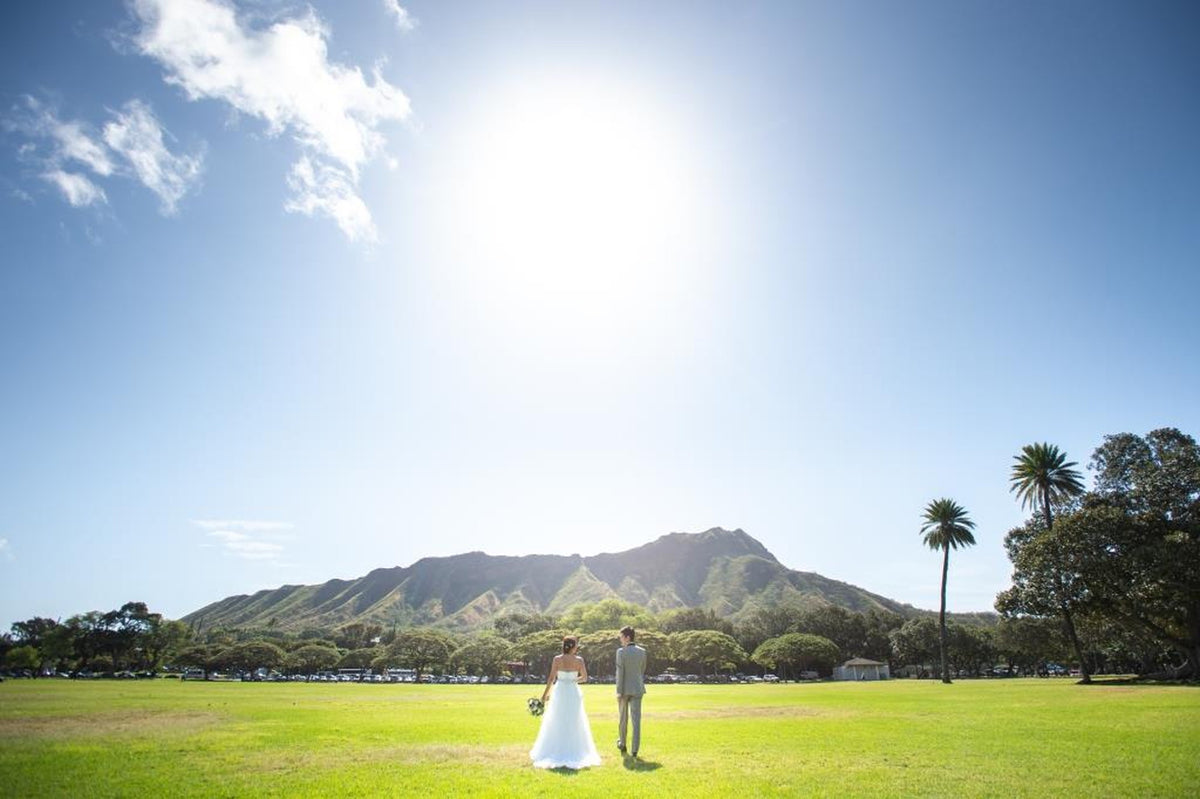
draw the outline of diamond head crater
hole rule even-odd
[[[479,552],[421,559],[407,567],[378,568],[357,579],[333,579],[319,585],[287,585],[246,595],[231,596],[198,609],[182,619],[198,629],[268,627],[280,630],[327,629],[356,621],[394,626],[427,625],[465,633],[489,626],[495,617],[512,612],[560,614],[575,605],[616,598],[641,605],[655,613],[677,608],[703,607],[735,622],[759,608],[785,603],[799,606],[829,604],[860,612],[878,608],[910,617],[924,612],[851,584],[786,567],[756,539],[740,529],[715,528],[701,533],[670,533],[644,545],[620,552],[591,555],[552,555],[494,556]]]

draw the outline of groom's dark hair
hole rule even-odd
[[[620,631],[620,635],[624,636],[632,643],[635,639],[635,632],[633,626],[624,626]]]

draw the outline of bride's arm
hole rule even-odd
[[[560,656],[556,655],[552,661],[547,680],[546,686],[543,693],[542,698],[543,704],[547,699],[549,694],[550,688],[556,677],[559,665]]]
[[[588,681],[588,674],[586,664],[582,657],[579,657],[580,674],[578,682],[585,683]]]

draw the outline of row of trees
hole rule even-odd
[[[1014,457],[1009,488],[1033,514],[1028,522],[1008,533],[1004,542],[1013,566],[1013,586],[996,597],[996,607],[1006,620],[1000,627],[1039,632],[1032,639],[1043,653],[1051,625],[1057,625],[1086,684],[1097,668],[1120,668],[1161,677],[1196,679],[1200,674],[1200,451],[1194,438],[1173,428],[1162,428],[1143,437],[1128,433],[1108,436],[1092,455],[1093,489],[1086,492],[1081,474],[1058,447],[1044,442],[1027,445]],[[950,682],[949,630],[945,618],[949,550],[974,544],[973,524],[964,508],[949,498],[932,501],[924,510],[921,529],[926,545],[943,552],[938,657],[943,682]],[[961,657],[971,646],[961,641],[953,649]]]
[[[54,668],[90,669],[96,671],[151,670],[160,666],[165,658],[191,639],[191,629],[183,622],[164,619],[162,615],[150,611],[144,602],[129,602],[118,609],[105,612],[95,611],[75,615],[63,622],[53,619],[38,617],[12,624],[12,634],[0,636],[0,655],[8,667],[35,670]]]
[[[164,666],[240,672],[260,668],[307,674],[338,668],[370,669],[403,668],[495,676],[507,671],[540,673],[559,649],[562,635],[577,635],[595,676],[611,676],[618,628],[633,622],[650,654],[649,672],[657,674],[669,668],[703,674],[734,670],[774,670],[787,679],[809,669],[826,675],[844,658],[862,656],[900,666],[913,665],[918,673],[935,672],[939,626],[928,615],[909,619],[880,609],[861,613],[830,605],[803,607],[784,605],[757,608],[735,623],[703,608],[683,608],[657,614],[630,602],[607,600],[573,607],[560,617],[536,613],[513,613],[496,617],[491,629],[472,636],[457,636],[435,628],[386,629],[375,623],[354,622],[330,631],[283,632],[277,629],[222,629],[198,634],[180,622],[166,621],[140,603],[129,603],[114,612],[81,614],[64,623],[39,618],[13,624],[13,634],[0,640],[0,653],[9,667],[54,670],[89,669],[93,671],[148,670]],[[1062,643],[1050,635],[1018,637],[1014,630],[1033,621],[1013,618],[995,626],[949,623],[947,652],[954,669],[976,674],[1002,661],[1027,670],[1062,657]]]

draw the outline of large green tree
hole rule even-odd
[[[6,653],[5,664],[9,667],[15,669],[28,669],[36,675],[41,663],[41,656],[36,647],[26,644],[13,647]]]
[[[800,671],[812,669],[828,676],[840,657],[840,650],[834,642],[822,636],[800,633],[789,633],[782,636],[770,639],[759,646],[751,656],[751,660],[764,667],[779,670],[785,679],[789,677],[795,678]]]
[[[947,669],[945,612],[946,608],[946,593],[950,550],[976,544],[972,531],[975,526],[964,509],[951,499],[943,498],[930,502],[924,510],[921,530],[925,544],[932,549],[943,551],[939,620],[939,646],[942,683],[950,684],[951,680]]]
[[[273,669],[283,664],[286,656],[283,650],[274,644],[260,640],[254,640],[237,643],[218,653],[214,659],[214,663],[218,668],[250,671],[262,668]]]
[[[499,637],[509,641],[516,641],[525,636],[535,632],[557,629],[559,625],[557,616],[533,612],[511,611],[496,616],[493,620],[493,627],[495,632]]]
[[[741,619],[736,628],[736,637],[740,645],[747,651],[753,651],[764,641],[792,632],[797,632],[805,613],[804,609],[795,604],[782,603],[757,606],[741,615]]]
[[[1095,492],[1105,505],[1122,511],[1120,520],[1107,513],[1108,524],[1096,524],[1097,530],[1107,530],[1101,551],[1088,550],[1083,577],[1094,607],[1138,637],[1151,636],[1171,647],[1184,658],[1179,675],[1200,676],[1200,448],[1194,438],[1174,428],[1160,428],[1142,437],[1127,433],[1107,437],[1093,455],[1090,465],[1096,475]]]
[[[452,662],[456,667],[464,669],[467,673],[494,678],[500,674],[508,658],[512,644],[508,641],[493,634],[485,634],[468,641],[457,649],[452,656]]]
[[[667,634],[689,630],[715,630],[731,636],[735,634],[734,625],[728,620],[718,615],[711,609],[699,607],[678,608],[665,611],[658,615],[658,625],[660,630]]]
[[[1055,618],[1028,616],[1002,617],[997,627],[995,643],[998,655],[1011,667],[1027,673],[1042,670],[1049,662],[1062,662],[1067,654],[1070,644],[1064,639],[1061,626]]]
[[[306,644],[287,654],[285,661],[286,667],[294,673],[311,675],[324,670],[333,668],[339,661],[341,656],[335,647],[316,644]]]
[[[614,629],[583,634],[579,637],[580,655],[585,659],[590,675],[595,678],[610,677],[615,674],[615,659],[616,651],[619,646],[619,631]],[[649,630],[638,630],[636,634],[636,643],[647,651],[646,675],[658,674],[667,667],[672,660],[669,636],[659,631]]]
[[[938,656],[941,637],[939,626],[932,617],[924,616],[906,622],[899,628],[891,632],[889,637],[895,658],[900,664],[919,667],[922,674],[924,674],[924,666]]]
[[[656,627],[656,619],[647,609],[635,603],[611,598],[593,603],[582,603],[573,606],[566,611],[559,620],[558,626],[579,633],[586,633],[612,629],[619,629],[629,624],[638,630]]]
[[[573,635],[570,631],[562,629],[555,629],[533,632],[524,636],[515,642],[510,650],[510,655],[516,660],[525,664],[527,671],[548,670],[553,657],[562,652],[562,640],[564,636]]]
[[[1053,530],[1053,508],[1065,506],[1084,491],[1081,474],[1074,468],[1076,462],[1066,460],[1066,454],[1055,445],[1043,442],[1026,445],[1015,457],[1010,477],[1010,491],[1015,492],[1022,503],[1022,508],[1028,507],[1036,513],[1040,509],[1047,535]],[[1083,683],[1091,683],[1090,671],[1077,631],[1070,599],[1072,592],[1065,584],[1058,592],[1061,602],[1058,612],[1061,617],[1079,663]],[[1067,580],[1065,573],[1061,579]]]
[[[749,659],[747,654],[734,638],[726,634],[710,630],[692,630],[672,634],[669,638],[672,651],[679,662],[699,665],[702,675],[706,670],[706,666],[716,670],[733,667]]]
[[[399,632],[387,648],[386,653],[393,665],[413,669],[418,680],[423,672],[431,668],[443,667],[449,664],[452,653],[458,648],[453,637],[443,631],[431,628],[410,628]]]

